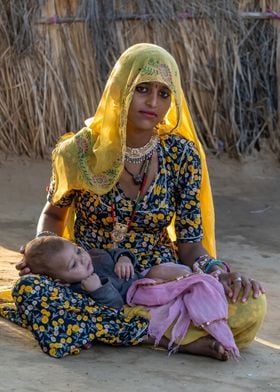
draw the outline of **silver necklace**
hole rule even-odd
[[[159,143],[159,139],[158,135],[153,135],[146,145],[143,146],[138,148],[134,148],[127,146],[126,145],[125,159],[126,161],[131,163],[138,164],[145,161],[146,160],[151,157],[151,156],[157,147],[158,143]]]

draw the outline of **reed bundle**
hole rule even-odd
[[[20,154],[46,156],[63,133],[77,130],[83,126],[83,120],[93,115],[109,72],[121,52],[129,46],[138,42],[152,42],[163,46],[173,54],[181,70],[183,87],[201,140],[206,148],[214,153],[225,152],[233,156],[247,155],[268,146],[280,159],[280,0],[264,1],[198,0],[194,1],[174,0],[143,0],[139,1],[111,0],[23,0],[0,0],[0,150]]]

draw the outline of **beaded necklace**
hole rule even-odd
[[[157,134],[154,134],[150,139],[147,144],[142,147],[134,148],[127,146],[126,147],[125,157],[125,161],[132,163],[138,164],[145,161],[150,158],[153,153],[156,149],[159,142],[159,138]]]
[[[127,234],[131,228],[131,226],[135,218],[136,213],[139,207],[140,202],[144,199],[144,190],[147,183],[148,175],[153,155],[152,153],[151,156],[145,161],[144,166],[144,173],[135,201],[129,220],[127,224],[120,223],[117,216],[116,195],[116,189],[114,186],[114,197],[111,204],[111,213],[113,226],[113,230],[110,232],[113,243],[113,248],[118,247],[118,244],[124,240]]]

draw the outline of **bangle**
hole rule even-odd
[[[207,266],[211,261],[214,261],[214,259],[208,255],[206,254],[207,255],[203,255],[196,258],[193,264],[193,268],[192,266],[193,272],[198,273],[204,273]]]
[[[225,269],[224,267],[223,270],[227,270],[225,271],[229,272],[228,267],[223,261],[219,260],[212,260],[214,261],[210,261],[207,265],[204,270],[205,273],[208,273],[211,267],[217,265],[222,265],[222,266],[227,268]]]
[[[195,261],[193,265],[193,271],[196,272],[208,273],[211,267],[215,265],[217,265],[222,266],[224,271],[229,272],[230,272],[230,268],[228,264],[226,262],[219,260],[215,259],[208,255],[202,255],[204,256],[199,256]]]
[[[35,238],[41,237],[44,236],[59,236],[55,233],[50,231],[42,231],[38,233]]]

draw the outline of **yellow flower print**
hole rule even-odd
[[[25,291],[25,285],[22,285],[19,290],[19,294],[22,295]]]
[[[64,305],[65,310],[66,309],[70,307],[70,305],[69,301],[65,301],[63,307]]]
[[[98,337],[102,337],[100,336],[104,335],[104,330],[100,330],[96,332],[96,336]]]
[[[99,331],[102,330],[103,330],[103,328],[102,324],[98,323],[96,323],[96,327]]]
[[[40,325],[39,328],[40,332],[44,332],[45,331],[45,327],[42,325]]]
[[[22,301],[22,296],[18,296],[17,301],[19,303],[23,302]]]
[[[49,355],[53,357],[57,357],[56,356],[57,351],[54,349],[50,349],[49,351]]]
[[[70,352],[71,355],[78,355],[79,354],[81,350],[79,348],[75,347],[71,347]]]
[[[61,343],[55,342],[51,343],[50,344],[50,348],[61,348],[62,347]]]
[[[67,343],[72,343],[72,339],[73,338],[69,337],[66,339]]]
[[[198,228],[198,225],[194,222],[191,220],[187,219],[187,222],[188,224],[196,229]]]
[[[74,333],[75,332],[79,332],[80,330],[80,329],[79,325],[74,325],[73,328]]]
[[[95,339],[95,335],[91,333],[89,335],[90,340],[94,340]]]
[[[96,309],[94,307],[86,306],[85,305],[85,310],[90,313],[91,313]]]
[[[31,286],[25,286],[25,290],[24,291],[28,293],[31,293],[33,289]]]
[[[36,330],[34,331],[38,330],[39,327],[37,323],[34,323],[33,326],[33,330]]]
[[[58,320],[59,325],[60,324],[64,324],[64,319],[60,318]]]
[[[49,322],[49,318],[47,316],[43,316],[41,319],[41,321],[43,324],[47,324]]]
[[[156,196],[160,195],[161,191],[161,186],[159,185],[157,185],[155,186],[153,191],[154,195],[158,195]]]

